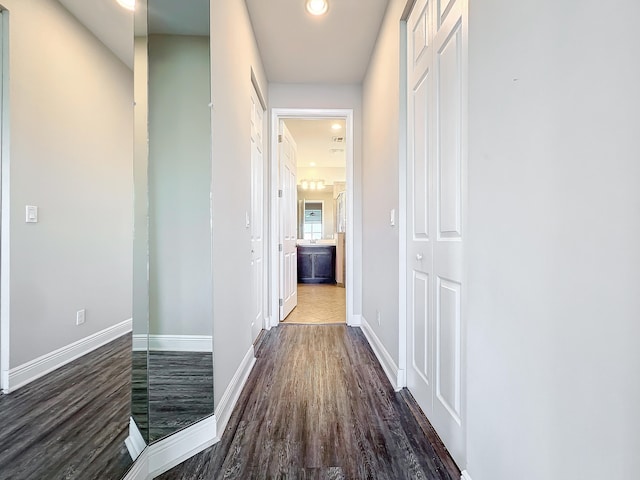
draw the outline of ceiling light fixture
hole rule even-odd
[[[135,0],[116,0],[119,5],[128,10],[133,11],[135,10]]]
[[[338,123],[333,123],[335,124],[332,124],[331,128],[334,130],[340,130],[342,127],[342,125]]]
[[[328,8],[328,0],[306,0],[306,8],[308,12],[312,15],[317,16],[323,15],[327,12]]]
[[[321,190],[325,189],[326,186],[323,179],[317,179],[311,180],[303,179],[300,183],[300,187],[304,190]]]

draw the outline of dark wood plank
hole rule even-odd
[[[211,352],[193,352],[151,351],[148,358],[149,366],[149,429],[150,442],[156,441],[190,425],[214,413],[213,384],[213,360]]]
[[[124,444],[127,435],[130,412],[131,336],[126,335],[39,379],[11,394],[0,396],[0,478],[16,480],[51,479],[87,479],[120,480],[130,465],[131,460]]]
[[[406,479],[457,480],[461,476],[459,471],[442,446],[426,427],[428,423],[407,392],[395,393],[360,330],[340,325],[283,325],[264,335],[256,349],[257,362],[247,382],[220,442],[159,477],[163,480],[220,479]]]

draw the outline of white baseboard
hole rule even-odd
[[[150,445],[148,457],[149,461],[149,472],[150,478],[154,478],[158,476],[203,450],[220,441],[217,432],[217,424],[215,416],[211,416],[202,420],[191,426],[173,434],[160,441]]]
[[[151,478],[149,475],[149,461],[148,457],[149,449],[145,448],[135,461],[126,474],[122,480],[150,480]]]
[[[247,352],[221,399],[215,410],[215,416],[217,420],[217,428],[221,435],[222,435],[237,401],[256,360],[254,354],[253,346],[251,346]]]
[[[161,335],[149,334],[149,349],[153,351],[168,351],[191,352],[212,352],[213,346],[212,341],[212,336],[200,335]]]
[[[361,328],[383,369],[390,381],[395,391],[399,391],[404,387],[406,382],[405,377],[405,371],[399,368],[371,327],[364,316],[361,316],[362,322]]]
[[[354,327],[358,327],[362,326],[363,316],[358,314],[353,314],[350,318],[348,324],[349,326]]]
[[[461,476],[461,480],[472,480],[470,476],[466,470],[463,470]]]
[[[147,351],[149,343],[147,334],[135,334],[135,332],[132,336],[132,347],[133,351]]]
[[[130,416],[129,429],[129,435],[125,441],[125,444],[130,455],[133,461],[137,459],[146,447],[146,443],[139,430],[134,420]]]
[[[215,416],[210,416],[143,449],[126,475],[122,480],[151,480],[214,444],[220,440],[217,434],[217,424]],[[135,423],[131,422],[136,430]],[[130,436],[127,441],[132,437],[130,429]]]
[[[148,349],[152,351],[168,351],[191,352],[212,352],[213,345],[212,342],[212,336],[200,335],[168,335],[150,334],[147,341],[147,335],[143,334],[135,334],[133,337],[133,350],[136,351]]]
[[[3,393],[10,393],[86,354],[130,332],[132,328],[132,320],[128,319],[120,323],[105,329],[80,340],[35,359],[8,371],[7,386]]]

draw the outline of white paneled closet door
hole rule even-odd
[[[466,0],[417,0],[407,22],[408,159],[407,166],[407,385],[459,466],[464,467],[466,463],[465,424],[464,406],[465,396],[465,374],[463,352],[465,329],[463,306],[464,284],[463,254],[466,205],[466,51],[467,7]]]
[[[251,96],[251,213],[250,223],[251,243],[251,265],[252,275],[251,301],[253,309],[251,319],[251,337],[254,342],[264,327],[265,321],[265,307],[267,295],[266,291],[265,274],[264,209],[264,149],[263,145],[264,117],[264,111],[257,93],[253,88]]]

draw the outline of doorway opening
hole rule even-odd
[[[274,109],[272,113],[272,153],[271,158],[272,216],[272,261],[271,296],[272,300],[271,325],[275,326],[281,323],[300,323],[317,324],[340,323],[353,324],[353,110],[308,110]]]

